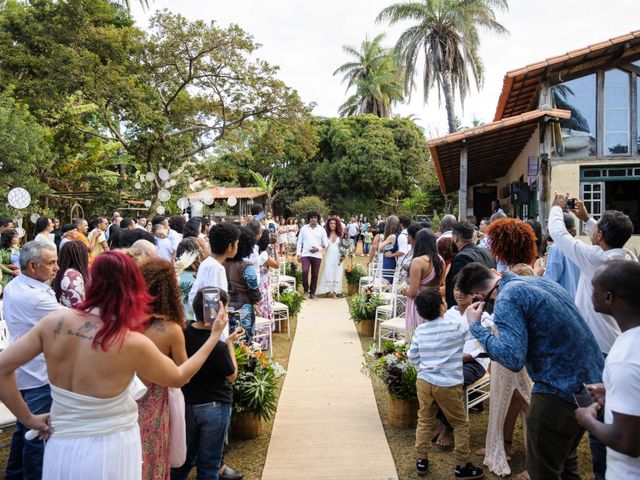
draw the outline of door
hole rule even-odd
[[[497,198],[497,186],[473,186],[473,197],[474,215],[478,223],[485,217],[489,218],[492,214],[491,202]]]

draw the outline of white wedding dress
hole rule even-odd
[[[340,239],[336,238],[333,242],[329,240],[324,261],[324,268],[322,276],[318,286],[317,293],[322,294],[331,293],[342,294],[343,268],[340,257],[340,251],[339,249]]]

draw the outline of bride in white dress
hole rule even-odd
[[[329,241],[326,250],[326,254],[324,260],[324,268],[317,292],[319,294],[326,294],[335,298],[337,296],[342,294],[342,288],[343,268],[340,253],[340,243],[343,236],[342,224],[337,217],[333,216],[328,219],[325,227]]]

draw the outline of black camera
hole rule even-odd
[[[574,198],[569,198],[567,201],[567,208],[571,210],[575,209],[576,205],[576,199]]]

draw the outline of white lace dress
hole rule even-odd
[[[339,247],[340,243],[340,239],[337,238],[333,241],[329,240],[324,261],[324,268],[322,276],[318,286],[317,293],[321,294],[329,293],[342,294],[342,287],[343,267],[340,261],[340,252]]]
[[[514,393],[517,389],[526,402],[530,403],[532,383],[525,369],[515,373],[507,369],[495,361],[491,361],[490,404],[488,426],[486,440],[484,463],[493,474],[500,476],[506,476],[511,474],[511,469],[508,463],[504,443],[504,423]],[[526,424],[524,412],[520,414],[524,435],[526,439]]]

